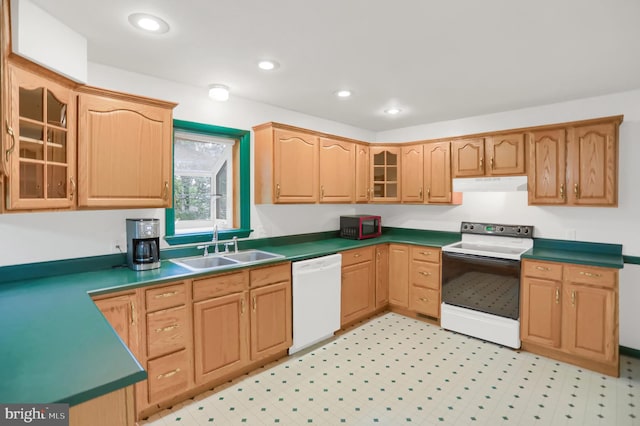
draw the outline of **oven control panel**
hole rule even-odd
[[[495,235],[511,237],[518,237],[533,238],[533,226],[527,225],[512,225],[488,223],[466,222],[462,222],[461,227],[461,233],[488,235]]]

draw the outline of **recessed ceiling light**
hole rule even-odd
[[[349,90],[340,90],[336,92],[336,96],[340,97],[341,98],[347,98],[351,96],[352,94],[353,93]]]
[[[258,63],[258,67],[263,70],[273,70],[279,67],[279,66],[278,62],[271,60],[262,60]]]
[[[148,14],[144,13],[135,13],[130,15],[129,15],[128,19],[131,25],[137,28],[145,31],[154,33],[158,34],[165,33],[169,31],[169,26],[167,22],[153,15]]]
[[[397,108],[390,108],[383,111],[387,114],[392,115],[396,115],[402,111],[401,109]]]
[[[219,101],[227,101],[229,98],[229,87],[221,84],[213,84],[209,86],[209,96],[213,99]]]

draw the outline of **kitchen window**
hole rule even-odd
[[[219,239],[229,239],[234,236],[247,237],[250,232],[250,196],[249,192],[250,172],[249,168],[250,132],[248,131],[179,120],[174,120],[173,151],[173,208],[166,210],[166,241],[172,245],[208,241],[212,239],[213,226],[218,226]]]

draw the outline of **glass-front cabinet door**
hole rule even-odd
[[[371,192],[372,194],[371,201],[378,202],[395,202],[400,201],[401,192],[400,187],[400,178],[401,174],[400,167],[400,147],[394,147],[385,146],[381,147],[370,147],[371,162],[370,160],[372,185]]]
[[[11,95],[9,115],[8,138],[4,155],[10,167],[10,172],[7,199],[7,209],[17,209],[68,208],[73,206],[76,186],[75,175],[75,101],[72,89],[56,82],[13,65],[9,69],[9,80]]]

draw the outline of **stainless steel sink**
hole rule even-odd
[[[241,263],[250,263],[268,260],[280,258],[284,258],[284,256],[272,253],[259,250],[246,250],[244,251],[240,251],[236,253],[228,253],[223,254],[223,257],[234,260]]]
[[[170,259],[171,262],[193,271],[197,271],[223,269],[227,267],[258,263],[274,259],[283,258],[286,256],[263,251],[251,249],[237,252],[238,253],[223,253],[215,255],[187,257],[183,258]]]
[[[197,256],[193,257],[174,259],[170,259],[172,262],[191,270],[196,271],[203,270],[216,269],[234,265],[238,265],[239,262],[220,256]]]

